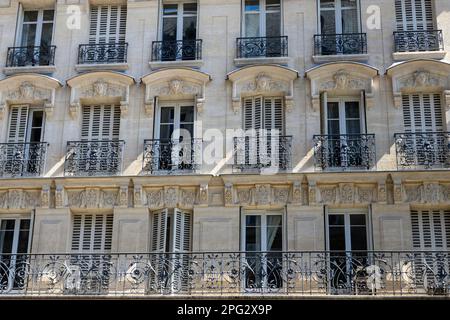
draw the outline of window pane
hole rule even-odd
[[[43,16],[43,20],[46,21],[53,21],[54,17],[54,10],[44,10]]]
[[[345,228],[342,226],[330,226],[329,229],[329,246],[330,250],[346,250],[345,243]]]
[[[38,13],[38,11],[25,11],[24,14],[24,22],[32,22],[37,21]]]
[[[173,125],[166,125],[166,124],[160,126],[160,139],[163,140],[168,140],[172,139],[173,127]]]
[[[194,122],[194,108],[191,106],[187,106],[189,107],[181,107],[180,110],[180,121],[183,122],[190,122],[190,123]]]
[[[344,215],[342,214],[338,215],[334,214],[333,215],[329,215],[329,225],[332,226],[330,225],[337,226],[335,225],[343,226],[344,224]]]
[[[354,250],[367,250],[367,235],[366,228],[365,226],[361,227],[360,226],[356,227],[351,226],[351,249]]]
[[[161,109],[161,118],[160,122],[163,123],[173,123],[174,121],[174,108],[172,107],[164,107],[162,108]]]
[[[188,14],[196,14],[197,12],[197,3],[185,3],[183,6],[183,11],[185,15]]]
[[[175,17],[164,17],[163,22],[163,30],[162,39],[167,41],[168,40],[176,40],[177,34],[177,18]]]
[[[178,8],[178,4],[165,4],[163,8],[163,14],[165,15],[169,15],[176,16],[177,14]]]
[[[260,9],[259,0],[246,0],[245,3],[245,11],[259,11]]]
[[[282,249],[282,216],[280,215],[270,215],[268,216],[267,217],[267,233],[266,238],[267,236],[266,250],[269,251],[281,251]]]
[[[260,226],[261,222],[261,216],[253,215],[247,215],[246,218],[246,225],[249,226]]]
[[[266,36],[269,37],[276,37],[281,36],[281,23],[280,12],[275,12],[273,13],[267,13],[266,16]]]
[[[349,134],[359,134],[361,133],[360,122],[359,120],[347,120],[346,123],[346,133]]]
[[[22,37],[21,46],[33,46],[35,45],[36,31],[37,25],[35,24],[26,24],[24,25],[23,26]]]
[[[260,21],[259,14],[246,14],[245,17],[245,25],[246,37],[259,37],[260,35]]]
[[[183,40],[192,40],[196,39],[196,33],[197,35],[196,28],[196,17],[194,16],[190,17],[184,17],[183,22]]]
[[[353,226],[365,226],[366,224],[366,219],[365,215],[357,214],[351,214],[350,217],[350,224]]]
[[[336,32],[335,19],[335,12],[330,10],[331,11],[323,11],[322,9],[320,17],[321,21],[320,20],[321,26],[321,34],[335,34]]]
[[[46,46],[50,46],[52,41],[53,25],[53,23],[44,23],[42,26],[42,30],[41,41],[40,45]]]
[[[340,134],[340,129],[339,120],[328,120],[328,134]]]
[[[246,240],[245,250],[248,251],[260,251],[261,249],[261,216],[252,216],[248,215],[250,216],[246,216],[246,237],[245,242]]]
[[[335,4],[335,0],[320,0],[321,4],[321,8],[334,8]]]
[[[336,102],[328,102],[327,107],[327,113],[328,119],[339,119],[339,104]]]
[[[357,102],[346,102],[345,105],[345,114],[347,119],[350,118],[355,118],[359,119],[360,115],[359,110],[359,103]]]
[[[342,10],[342,27],[343,33],[357,33],[359,32],[358,25],[358,19],[357,10],[355,9],[345,9],[347,10]]]
[[[267,11],[272,10],[280,10],[280,0],[266,0],[266,9]]]
[[[0,230],[0,253],[8,254],[12,253],[12,249],[14,233],[15,220],[2,220]]]

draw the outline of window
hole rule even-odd
[[[397,31],[406,31],[429,30],[433,30],[434,26],[434,22],[432,5],[432,0],[395,0],[395,10],[397,27]]]
[[[109,5],[104,5],[100,6],[91,6],[90,15],[90,23],[89,44],[110,44],[123,43],[125,42],[126,30],[127,8],[125,5],[121,6]]]
[[[113,223],[113,214],[75,214],[73,217],[72,240],[71,245],[71,249],[73,252],[86,253],[106,253],[111,250]]]
[[[23,278],[22,274],[28,266],[26,254],[29,252],[31,219],[25,218],[6,218],[0,220],[0,287],[2,288],[2,292],[7,292],[16,289],[23,289],[26,284],[26,279]]]
[[[112,105],[94,105],[92,106],[83,106],[81,136],[83,140],[91,141],[92,140],[116,140],[119,138],[120,128],[120,106]]]
[[[274,130],[278,130],[280,135],[284,133],[284,121],[283,98],[279,97],[268,97],[256,96],[258,97],[244,98],[244,115],[243,124],[244,130],[255,130],[264,129],[269,131]]]
[[[21,33],[20,40],[20,46],[28,46],[44,47],[48,48],[52,43],[53,30],[54,18],[54,9],[48,9],[44,10],[25,10],[23,13],[23,17]]]
[[[244,0],[244,15],[243,28],[245,37],[280,37],[282,33],[281,16],[281,4],[280,0]]]
[[[282,288],[281,272],[282,268],[283,232],[283,215],[279,212],[254,212],[248,209],[242,216],[242,248],[245,253],[245,260],[246,264],[245,275],[245,288],[249,289],[266,288]]]
[[[418,93],[414,94],[406,94],[402,95],[402,101],[404,122],[405,132],[431,132],[442,131],[443,127],[443,116],[441,98],[441,94],[429,94]]]
[[[319,0],[320,23],[320,34],[341,34],[356,33],[360,32],[359,13],[357,0]]]

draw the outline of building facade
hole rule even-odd
[[[450,288],[450,53],[450,2],[446,0],[104,0],[0,0],[0,277],[0,295],[121,295],[250,295],[254,294],[297,295],[447,295]]]

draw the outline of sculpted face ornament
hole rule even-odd
[[[256,84],[256,90],[260,92],[265,91],[270,91],[270,88],[271,78],[267,75],[263,73],[262,73],[258,75],[255,80]]]
[[[427,86],[429,83],[430,76],[428,72],[424,71],[416,71],[414,75],[414,84],[416,87],[420,87]]]
[[[32,83],[28,82],[24,82],[20,85],[19,90],[20,94],[23,99],[30,99],[33,97],[34,93],[34,87]]]
[[[182,87],[183,83],[182,80],[178,79],[174,79],[170,81],[169,82],[169,94],[174,95],[176,95],[182,93]]]
[[[348,84],[348,74],[342,70],[340,70],[334,75],[335,87],[337,89],[343,89],[347,88]]]
[[[107,94],[108,85],[105,81],[101,80],[100,80],[93,83],[93,87],[94,95],[97,96],[106,96]]]

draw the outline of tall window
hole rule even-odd
[[[244,98],[243,129],[248,130],[254,129],[255,130],[264,129],[269,131],[274,130],[278,130],[280,135],[284,133],[284,120],[283,99],[279,97],[268,97],[256,96],[258,97]]]
[[[113,221],[113,214],[75,214],[73,217],[73,224],[71,248],[73,252],[86,253],[108,253],[111,249]]]
[[[432,0],[395,0],[395,10],[397,27],[397,31],[406,31],[429,30],[433,30],[434,26],[433,10],[432,5]]]
[[[360,32],[359,14],[358,7],[358,0],[319,0],[320,24],[320,34],[339,34],[356,33]]]
[[[54,20],[54,9],[48,9],[44,10],[42,9],[40,10],[25,10],[23,13],[23,19],[20,40],[20,46],[36,46],[49,47],[52,43],[53,30]]]
[[[95,105],[93,106],[83,106],[81,135],[82,139],[87,141],[94,140],[116,140],[119,138],[120,128],[120,106],[112,105]]]
[[[244,0],[244,21],[243,25],[245,37],[278,37],[282,35],[281,16],[281,4],[280,0]]]
[[[403,94],[402,99],[403,112],[405,132],[429,132],[442,131],[443,127],[443,116],[441,100],[441,94],[429,94],[418,93],[414,94]]]
[[[127,9],[126,5],[102,5],[100,6],[91,6],[90,13],[90,21],[89,44],[108,44],[125,43],[126,29]]]

